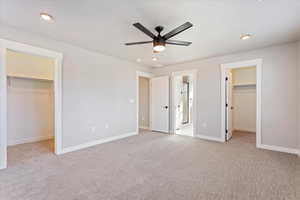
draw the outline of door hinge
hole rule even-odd
[[[226,128],[225,133],[225,139],[227,142],[228,138],[228,130]]]
[[[225,106],[228,107],[228,104],[226,102]]]

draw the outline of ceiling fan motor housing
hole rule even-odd
[[[159,26],[155,27],[155,29],[159,34],[160,36],[160,34],[164,28],[163,26]]]
[[[158,35],[158,36],[154,38],[153,42],[153,46],[165,46],[165,40],[162,36]]]

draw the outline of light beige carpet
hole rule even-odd
[[[52,141],[20,145],[8,148],[9,168],[0,171],[0,200],[110,200],[135,200],[139,199],[168,200],[214,199],[243,200],[282,200],[286,199],[297,200],[296,196],[300,186],[300,178],[299,157],[288,154],[256,149],[254,135],[243,133],[235,133],[233,139],[227,144],[212,142],[182,136],[148,132],[139,135],[56,157],[51,151],[53,147]]]

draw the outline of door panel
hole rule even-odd
[[[165,76],[161,77],[151,78],[151,93],[152,91],[151,99],[152,107],[151,105],[152,114],[151,127],[153,131],[157,131],[164,132],[168,133],[169,131],[169,78],[168,76]]]

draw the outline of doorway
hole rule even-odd
[[[146,77],[139,77],[139,128],[140,132],[143,132],[145,130],[149,130],[150,128],[150,79]]]
[[[173,99],[172,97],[173,105],[173,131],[175,134],[189,136],[195,136],[195,130],[196,124],[195,120],[197,116],[195,111],[196,109],[195,101],[196,95],[195,96],[196,90],[196,79],[197,71],[184,71],[182,72],[177,72],[173,73],[172,79],[173,83]]]
[[[170,111],[169,106],[169,76],[162,76],[154,77],[151,73],[136,71],[136,84],[137,88],[136,92],[137,100],[137,113],[136,133],[145,133],[145,129],[140,129],[140,126],[149,130],[147,131],[152,131],[164,133],[169,133],[169,121],[170,114],[169,116]],[[148,97],[141,96],[140,92],[146,92],[144,91],[140,91],[140,80],[144,81],[143,77],[149,80],[149,105],[150,106],[144,105],[145,101],[143,103],[143,98],[148,99]],[[144,114],[142,110],[141,111],[142,107],[148,107],[149,109],[149,115],[149,127],[143,127],[142,123],[142,119]],[[146,119],[146,117],[143,118]]]
[[[49,148],[57,154],[62,153],[61,114],[61,76],[62,54],[43,49],[19,43],[6,40],[0,40],[1,64],[1,69],[0,74],[1,80],[0,89],[1,95],[0,106],[1,114],[0,121],[1,125],[0,134],[0,168],[7,168],[7,152],[8,146],[33,142],[54,138],[54,142],[50,144]]]
[[[136,71],[137,91],[137,133],[147,133],[150,129],[151,131],[151,80],[152,74],[150,73]]]
[[[50,152],[54,152],[54,114],[53,110],[54,106],[53,89],[53,78],[54,60],[48,58],[7,50],[6,56],[7,66],[6,64],[7,74],[7,132],[8,158],[8,166],[13,166],[13,165],[21,162],[22,160],[37,156]],[[29,146],[31,150],[28,151]]]
[[[224,64],[221,66],[222,76],[222,83],[221,87],[222,95],[221,94],[222,102],[222,117],[221,124],[222,129],[221,131],[224,141],[228,141],[236,139],[242,139],[250,143],[255,143],[257,147],[261,142],[261,103],[261,70],[262,60],[253,60],[235,63]]]

